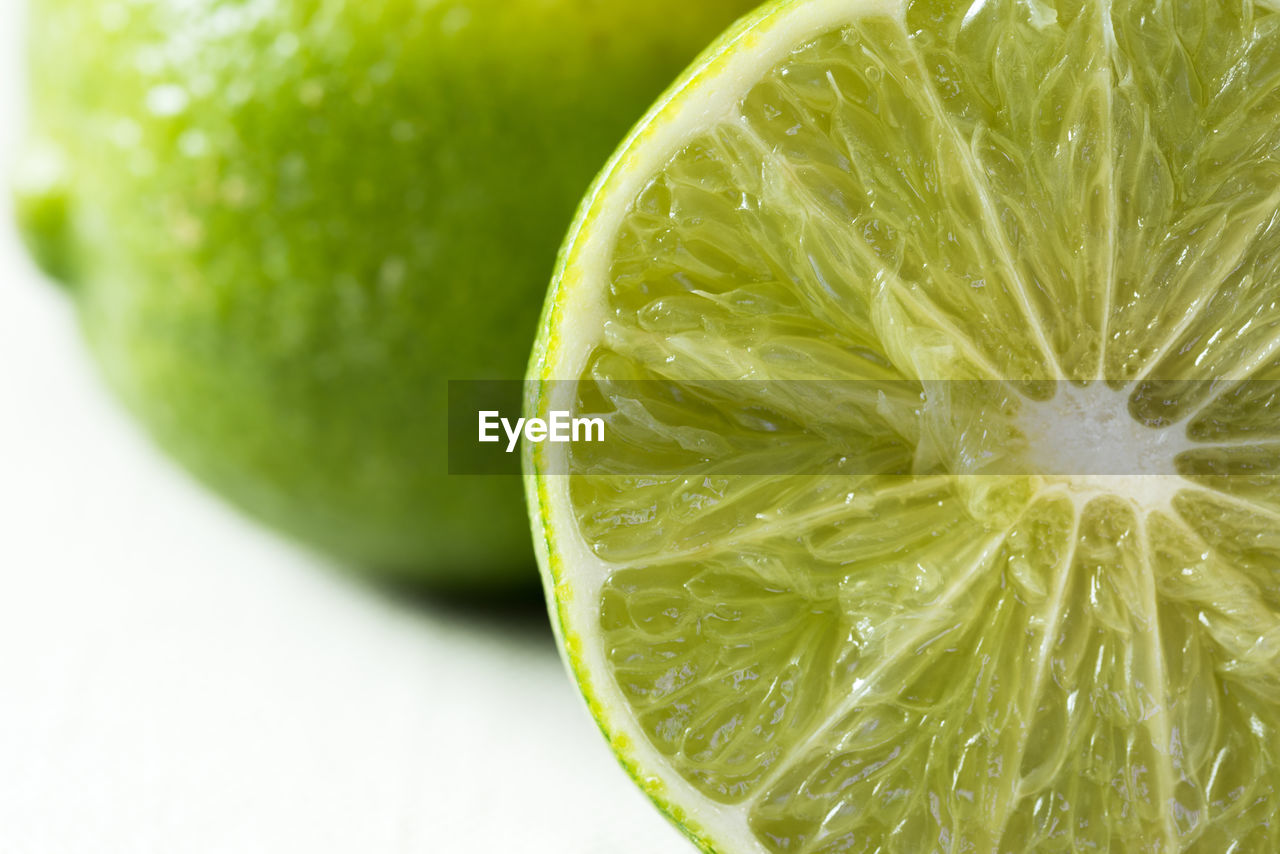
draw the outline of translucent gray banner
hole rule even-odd
[[[716,475],[970,475],[1264,477],[1280,474],[1280,380],[1168,380],[1125,383],[1014,382],[981,380],[908,381],[904,380],[619,380],[601,379],[536,384],[514,381],[453,381],[449,388],[449,473],[457,475],[520,475],[522,454],[536,445],[540,474]]]

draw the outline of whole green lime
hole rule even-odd
[[[533,581],[532,556],[518,478],[450,477],[446,465],[447,381],[522,378],[556,250],[580,196],[617,141],[676,73],[754,0],[102,0],[36,0],[30,13],[31,130],[16,199],[20,221],[34,257],[73,292],[86,335],[110,383],[161,444],[197,476],[259,518],[346,561],[400,578],[462,588]]]

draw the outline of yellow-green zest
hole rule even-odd
[[[1280,844],[1280,424],[1280,16],[1270,4],[1208,0],[969,1],[811,0],[771,5],[725,37],[654,107],[596,183],[564,250],[531,369],[533,413],[547,413],[560,381],[579,381],[578,404],[607,418],[612,450],[541,444],[528,451],[528,486],[544,577],[571,670],[615,751],[646,792],[705,850],[724,852],[1276,852]],[[766,426],[788,450],[805,434],[829,438],[789,474],[724,475],[736,439]],[[850,380],[911,393],[829,396]]]

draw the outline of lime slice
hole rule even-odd
[[[623,763],[659,806],[706,850],[724,852],[1280,852],[1280,297],[1280,14],[1263,3],[1169,0],[1125,2],[809,0],[770,5],[725,37],[665,96],[622,147],[589,196],[564,251],[533,362],[531,411],[546,417],[571,388],[578,407],[602,414],[615,441],[599,446],[541,443],[526,451],[536,540],[564,651],[591,710]],[[722,473],[740,438],[766,432],[787,459],[746,476]],[[826,436],[826,450],[803,459],[803,435]]]

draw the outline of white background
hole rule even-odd
[[[367,588],[245,521],[205,494],[159,456],[101,389],[82,347],[65,296],[33,270],[18,248],[7,203],[0,217],[0,853],[7,854],[204,853],[556,852],[560,854],[654,854],[691,851],[619,770],[562,668],[544,617],[536,608],[487,614],[429,602],[401,602]],[[21,131],[20,0],[0,0],[0,167],[8,178]]]

